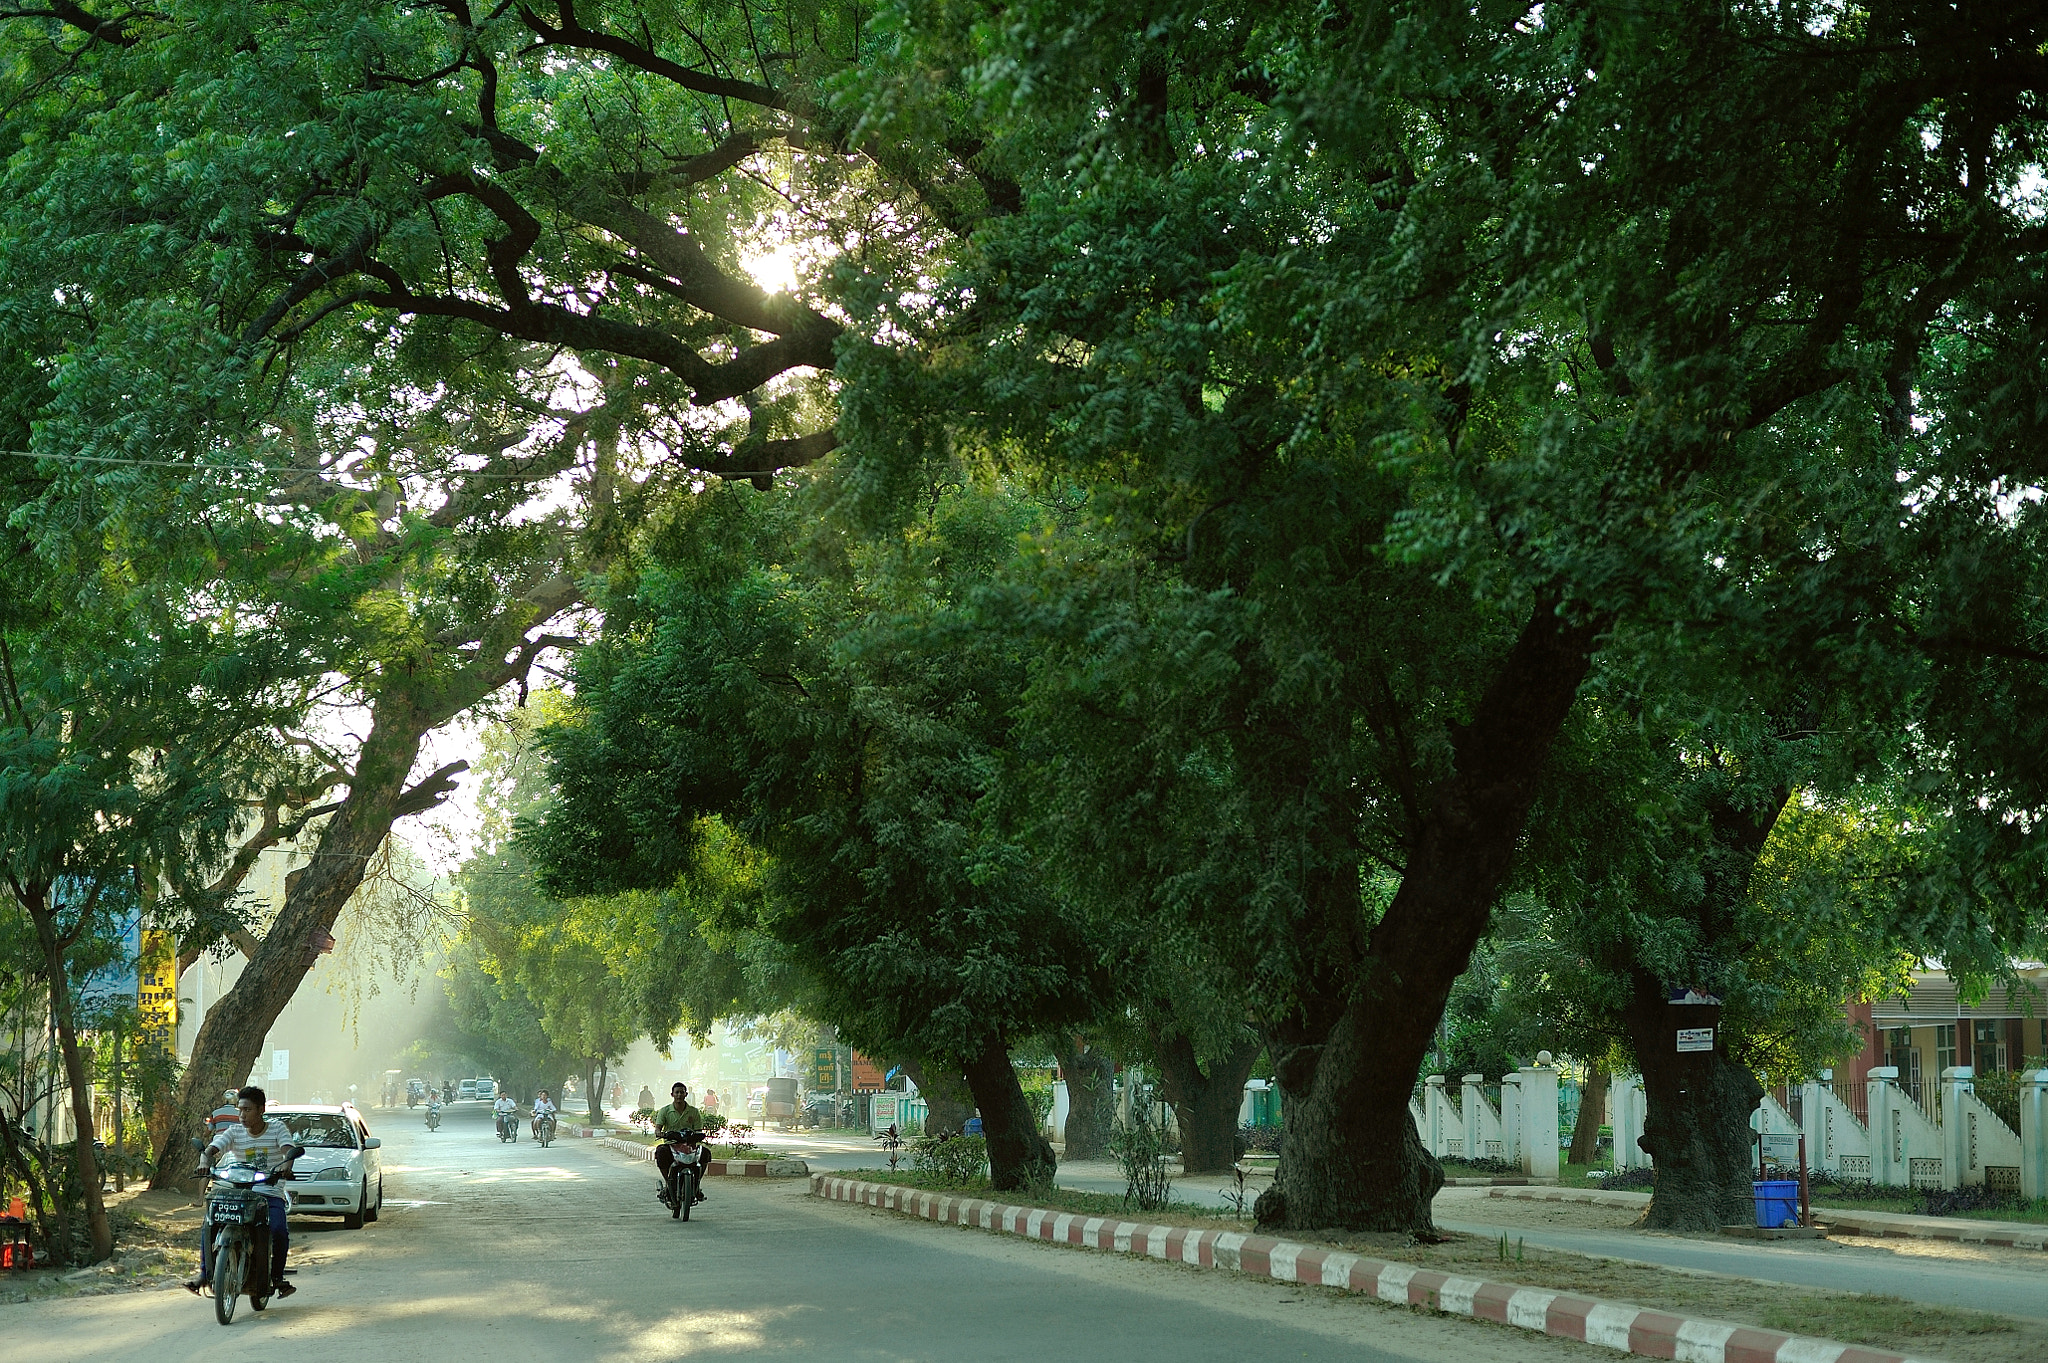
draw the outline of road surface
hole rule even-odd
[[[333,1222],[294,1223],[295,1297],[219,1327],[209,1305],[176,1288],[0,1306],[0,1358],[155,1363],[234,1357],[412,1360],[689,1359],[802,1355],[805,1359],[991,1363],[1170,1355],[1179,1363],[1239,1363],[1249,1358],[1368,1363],[1588,1363],[1597,1350],[1485,1323],[1430,1317],[1322,1289],[1306,1289],[939,1226],[802,1196],[802,1181],[714,1180],[696,1220],[673,1222],[655,1200],[650,1167],[571,1138],[547,1150],[497,1142],[483,1104],[455,1104],[438,1132],[424,1132],[416,1113],[373,1113],[373,1131],[384,1140],[387,1205],[381,1221],[353,1232]]]

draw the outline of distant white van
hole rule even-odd
[[[496,1097],[496,1087],[494,1079],[487,1077],[478,1077],[472,1081],[474,1088],[474,1097],[480,1100],[490,1101]]]

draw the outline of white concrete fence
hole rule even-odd
[[[1931,1120],[1899,1084],[1896,1067],[1871,1069],[1866,1084],[1868,1122],[1860,1121],[1828,1084],[1813,1080],[1802,1086],[1802,1131],[1806,1138],[1809,1165],[1843,1178],[1866,1179],[1879,1185],[1952,1189],[1986,1184],[2032,1197],[2048,1196],[2048,1068],[2025,1072],[2020,1083],[2021,1131],[2015,1132],[1977,1097],[1972,1066],[1944,1068],[1940,1082],[1940,1123]]]
[[[1536,1065],[1523,1067],[1503,1077],[1499,1108],[1487,1095],[1481,1074],[1462,1075],[1459,1098],[1453,1100],[1443,1075],[1426,1076],[1420,1100],[1410,1100],[1409,1109],[1423,1145],[1439,1158],[1498,1160],[1518,1165],[1532,1178],[1556,1179],[1559,1171],[1558,1089],[1560,1077],[1547,1052],[1542,1052]]]

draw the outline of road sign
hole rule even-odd
[[[884,1090],[885,1084],[881,1068],[866,1057],[854,1052],[851,1057],[851,1076],[853,1089],[857,1092],[879,1092]]]
[[[1677,1049],[1678,1053],[1711,1052],[1714,1048],[1714,1029],[1710,1027],[1677,1029]]]
[[[837,1091],[840,1086],[838,1078],[837,1047],[814,1047],[812,1074],[809,1087],[822,1091]]]
[[[289,1078],[289,1049],[274,1049],[271,1060],[270,1078],[274,1081]]]

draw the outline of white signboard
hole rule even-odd
[[[1678,1053],[1701,1052],[1711,1052],[1714,1048],[1714,1029],[1710,1027],[1698,1028],[1677,1029],[1677,1049]]]
[[[270,1076],[272,1080],[286,1079],[289,1075],[289,1049],[275,1049],[272,1054]]]

